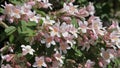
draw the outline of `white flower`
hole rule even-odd
[[[30,45],[24,46],[26,45],[21,45],[22,49],[23,53],[22,51],[23,55],[26,55],[28,53],[32,55],[34,54],[32,53],[36,51],[32,49]]]
[[[39,21],[40,17],[38,16],[32,16],[34,17],[30,18],[30,21],[35,21],[37,24]]]
[[[43,24],[48,25],[46,24],[52,25],[56,22],[54,20],[50,20],[50,17],[48,16],[47,15],[45,19],[44,17],[40,19],[44,20],[43,21]]]

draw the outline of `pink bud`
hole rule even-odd
[[[63,19],[66,23],[70,23],[71,22],[71,18],[69,17],[62,16],[61,19]]]
[[[31,65],[28,61],[26,64],[30,67]]]
[[[87,10],[86,12],[86,8],[81,8],[83,9],[80,9],[78,14],[81,16],[85,17],[89,16],[89,14]]]
[[[46,62],[52,62],[52,59],[48,57],[45,58]]]
[[[35,5],[35,1],[32,1],[28,2],[29,5],[34,6]]]
[[[98,63],[100,67],[103,67],[103,64],[100,60],[99,63]]]

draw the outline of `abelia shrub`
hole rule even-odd
[[[8,40],[4,42],[4,46],[0,49],[1,58],[1,68],[53,68],[103,68],[119,68],[120,66],[120,58],[119,60],[120,54],[120,29],[119,24],[118,22],[113,20],[111,25],[108,27],[103,27],[103,23],[99,16],[95,16],[95,8],[93,4],[94,3],[89,2],[88,6],[81,7],[78,5],[74,5],[74,0],[72,0],[63,4],[63,8],[60,9],[56,11],[48,11],[48,13],[41,9],[48,9],[52,10],[52,6],[54,6],[48,1],[50,0],[29,0],[21,4],[17,4],[7,3],[5,1],[5,5],[2,5],[3,9],[1,8],[3,11],[1,16],[0,17],[0,25],[5,29],[1,34],[0,32],[0,37],[4,36],[3,37],[3,39],[8,38]]]

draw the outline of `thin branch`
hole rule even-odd
[[[4,28],[8,28],[8,25],[1,21],[0,22],[0,26],[2,26]]]

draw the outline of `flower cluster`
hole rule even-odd
[[[93,5],[90,1],[88,6],[80,7],[78,6],[80,5],[75,5],[73,4],[74,0],[70,2],[66,3],[63,4],[63,8],[58,11],[52,12],[48,14],[42,13],[43,12],[39,13],[36,11],[41,11],[40,7],[41,8],[45,8],[43,9],[50,8],[52,11],[52,4],[47,0],[31,0],[21,5],[17,5],[9,4],[5,3],[4,7],[4,11],[2,16],[0,18],[0,23],[6,21],[6,20],[10,23],[8,28],[5,29],[5,31],[10,38],[9,41],[10,43],[7,42],[4,47],[0,49],[1,53],[2,61],[2,68],[26,68],[35,67],[40,68],[44,67],[49,68],[57,68],[66,67],[70,62],[73,66],[74,62],[78,68],[92,68],[96,66],[99,67],[105,68],[111,63],[115,61],[119,56],[120,58],[120,29],[119,25],[117,21],[112,21],[112,25],[108,27],[103,27],[103,23],[98,16],[95,16],[95,9]],[[17,40],[11,41],[14,37]],[[71,61],[66,61],[71,58]],[[95,56],[91,58],[91,55]],[[15,25],[15,27],[12,26]]]

